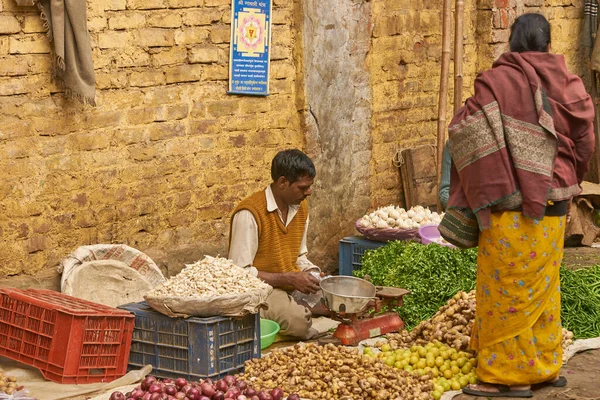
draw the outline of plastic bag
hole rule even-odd
[[[322,297],[322,293],[319,291],[313,294],[305,294],[296,290],[294,290],[291,295],[293,299],[297,302],[301,302],[305,304],[310,308],[312,308],[318,303],[319,303]],[[312,275],[320,281],[322,279],[320,275],[320,271],[310,271],[311,276]]]
[[[36,399],[32,397],[28,397],[29,391],[25,389],[22,389],[10,395],[5,393],[0,393],[0,400],[36,400]]]

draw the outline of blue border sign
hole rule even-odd
[[[269,95],[270,46],[271,38],[271,20],[272,0],[232,0],[231,37],[229,72],[229,94]]]

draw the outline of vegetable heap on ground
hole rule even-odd
[[[475,368],[477,363],[473,353],[469,352],[458,351],[436,340],[423,346],[414,345],[409,349],[401,349],[393,350],[389,344],[385,343],[380,346],[380,352],[375,354],[371,348],[365,347],[364,355],[378,359],[387,365],[412,373],[413,372],[432,381],[434,389],[431,394],[435,400],[439,399],[445,391],[458,390],[470,383],[476,383]]]
[[[371,399],[383,400],[390,399],[408,400],[417,399],[430,399],[430,393],[433,388],[428,376],[419,377],[408,372],[389,367],[373,358],[360,355],[357,348],[350,348],[329,344],[322,346],[312,344],[298,345],[273,351],[267,357],[246,361],[245,372],[240,377],[256,388],[280,387],[286,392],[297,392],[301,398],[314,399],[366,400]]]
[[[23,389],[23,386],[19,387],[18,388],[17,379],[15,376],[10,376],[6,375],[3,371],[0,371],[0,391],[12,396],[13,393]]]
[[[149,295],[154,296],[170,296],[174,295],[184,297],[207,297],[218,296],[228,294],[239,294],[267,287],[268,285],[261,280],[247,273],[246,270],[237,266],[227,259],[219,257],[206,256],[204,259],[193,264],[188,265],[178,274],[172,277],[155,288]]]
[[[282,400],[284,396],[284,392],[278,388],[257,391],[250,386],[244,380],[238,380],[235,376],[229,375],[222,379],[215,381],[209,378],[199,382],[188,382],[185,378],[157,380],[154,376],[148,376],[135,388],[130,392],[124,394],[118,391],[112,393],[109,400],[224,400],[228,399],[235,400]],[[298,394],[291,394],[286,398],[289,400],[299,400]]]
[[[583,268],[575,270],[569,270],[563,266],[560,271],[561,291],[561,313],[562,325],[573,332],[574,338],[578,339],[600,337],[600,265],[595,265],[588,268]]]
[[[362,260],[362,269],[353,272],[355,276],[362,278],[368,275],[375,285],[399,287],[411,290],[410,294],[404,297],[404,304],[396,310],[409,330],[432,317],[436,312],[442,306],[459,291],[470,292],[475,286],[477,249],[459,250],[433,244],[427,245],[411,242],[394,241],[374,250],[366,250]],[[591,267],[572,270],[562,267],[560,272],[561,288],[561,316],[563,326],[573,333],[575,339],[600,337],[600,264]],[[429,335],[425,334],[425,339],[429,339]],[[468,335],[468,331],[462,333]]]
[[[409,330],[421,322],[432,317],[438,310],[443,305],[459,291],[471,291],[475,285],[477,249],[459,250],[437,245],[423,245],[419,243],[395,241],[374,250],[368,250],[363,257],[361,269],[353,272],[355,276],[364,278],[367,274],[375,285],[390,286],[408,289],[411,293],[403,298],[404,304],[396,310]]]
[[[367,228],[378,228],[415,229],[425,225],[435,224],[439,224],[443,215],[437,213],[418,205],[406,211],[403,207],[391,206],[382,207],[362,217],[359,221],[360,226]]]

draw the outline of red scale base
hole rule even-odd
[[[392,332],[397,332],[403,329],[404,324],[396,312],[387,312],[374,317],[361,319],[355,318],[350,323],[342,322],[332,336],[336,338],[344,345],[351,346],[356,346],[360,341],[374,337],[380,336]]]
[[[332,312],[332,318],[342,322],[332,336],[339,340],[343,345],[352,346],[356,346],[360,341],[374,337],[384,335],[388,333],[401,331],[404,327],[404,323],[396,312],[381,312],[386,306],[388,310],[402,305],[402,297],[410,292],[408,290],[400,288],[376,286],[376,298],[370,301],[363,312],[354,314],[336,312]]]

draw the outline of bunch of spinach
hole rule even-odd
[[[405,324],[406,329],[410,330],[422,321],[431,318],[438,310],[444,304],[459,291],[469,291],[475,288],[477,249],[459,250],[441,246],[435,244],[425,245],[419,243],[395,241],[374,250],[365,251],[362,261],[362,268],[353,272],[355,276],[363,278],[368,274],[373,284],[380,286],[390,286],[408,289],[411,293],[405,296],[403,305],[395,309],[399,314]]]

